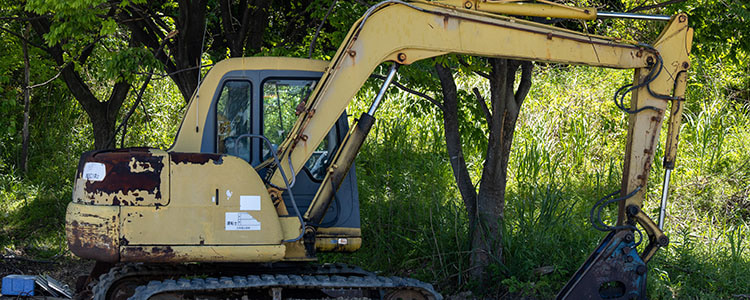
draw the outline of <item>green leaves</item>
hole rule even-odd
[[[149,50],[140,46],[139,48],[126,48],[116,52],[107,52],[102,54],[102,65],[100,70],[102,79],[107,80],[112,79],[119,81],[133,82],[136,78],[136,74],[139,70],[144,71],[148,70],[148,67],[155,67],[159,66],[159,62],[155,59]]]
[[[26,11],[39,15],[45,15],[49,16],[51,21],[49,33],[45,34],[44,38],[48,46],[56,45],[66,40],[79,41],[82,43],[91,43],[99,32],[99,29],[104,29],[107,19],[100,17],[107,14],[108,8],[104,5],[107,1],[99,0],[52,1],[42,0],[30,0],[25,7]]]
[[[100,25],[102,25],[100,31],[99,30],[99,35],[105,36],[106,35],[114,34],[117,28],[117,24],[114,19],[110,18],[108,18]]]

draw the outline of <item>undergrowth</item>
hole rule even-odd
[[[579,67],[537,66],[532,89],[521,111],[510,160],[503,234],[503,261],[492,266],[497,297],[551,299],[606,234],[593,230],[588,221],[588,211],[597,199],[619,189],[627,120],[611,101],[612,92],[633,79],[628,72]],[[750,293],[750,251],[748,246],[750,213],[750,165],[750,133],[749,100],[728,96],[720,74],[722,65],[696,65],[691,77],[676,170],[673,174],[665,230],[671,241],[670,246],[658,252],[649,265],[648,289],[650,299],[700,299],[729,298]],[[402,92],[388,97],[377,114],[378,120],[356,161],[362,215],[363,247],[357,253],[325,255],[322,260],[347,262],[386,274],[410,276],[432,283],[445,295],[473,289],[477,284],[469,279],[469,247],[467,215],[454,182],[445,147],[441,116],[437,108],[415,109],[417,99]],[[90,147],[81,109],[76,107],[57,108],[68,115],[48,125],[57,130],[55,138],[67,142],[62,146],[37,137],[31,171],[23,178],[10,159],[19,150],[5,143],[0,163],[0,247],[39,257],[67,256],[64,234],[64,214],[79,153]],[[176,102],[160,110],[157,99],[145,103],[150,115],[135,115],[150,124],[132,128],[125,144],[168,147],[167,135],[174,130],[182,103]],[[657,150],[644,210],[656,219],[661,191],[663,149]],[[467,164],[476,183],[483,161],[481,150],[465,144]],[[487,84],[478,78],[459,79],[460,88],[467,90],[475,86],[486,92]],[[371,99],[373,92],[365,91],[349,113],[356,117]],[[604,210],[607,222],[613,222],[617,212],[614,206]],[[165,135],[148,135],[158,131]]]
[[[503,261],[493,268],[497,286],[495,297],[552,299],[606,234],[593,229],[588,220],[589,210],[596,200],[619,189],[628,118],[611,101],[614,90],[633,80],[630,72],[580,67],[541,66],[537,68],[532,89],[521,111],[510,160],[503,234]],[[665,230],[672,244],[659,252],[649,265],[648,292],[651,299],[693,298],[704,299],[729,298],[750,293],[750,251],[748,247],[750,208],[748,178],[750,172],[747,142],[750,137],[747,98],[743,104],[727,99],[721,79],[714,74],[722,69],[716,66],[697,66],[698,72],[691,77],[676,169],[673,173]],[[467,218],[448,163],[439,114],[410,113],[410,107],[421,100],[400,92],[378,111],[377,129],[365,145],[357,160],[364,241],[362,250],[350,256],[336,255],[326,259],[351,262],[388,274],[416,277],[435,284],[445,295],[471,289],[475,284],[465,278],[469,267]],[[661,194],[663,148],[658,147],[644,209],[654,220],[658,217],[658,204]],[[482,153],[464,144],[475,183],[479,178],[483,161]],[[458,83],[465,91],[475,86],[486,90],[486,82],[470,77]],[[616,206],[605,208],[606,221],[612,223],[616,218]],[[660,144],[664,143],[666,132],[664,128]]]

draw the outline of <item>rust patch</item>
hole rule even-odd
[[[68,244],[70,251],[80,257],[106,262],[117,262],[119,259],[119,253],[116,241],[111,237],[106,234],[106,230],[102,230],[103,224],[93,224],[82,222],[74,221],[66,225],[66,230],[68,237]]]
[[[170,246],[135,246],[131,247],[123,247],[122,256],[122,261],[135,261],[135,260],[143,262],[174,262],[177,255]]]
[[[189,153],[173,152],[169,152],[170,158],[173,163],[178,164],[182,163],[191,164],[206,164],[210,159],[215,164],[220,166],[223,162],[223,155],[218,154],[202,153]]]
[[[105,165],[107,171],[106,175],[102,181],[86,180],[84,191],[88,194],[115,194],[122,193],[125,195],[136,192],[138,193],[145,192],[149,194],[154,195],[155,199],[162,199],[161,188],[161,172],[164,166],[162,157],[152,155],[149,151],[144,151],[140,148],[131,148],[123,151],[96,152],[87,157],[83,157],[82,161],[89,162],[97,162]],[[112,204],[116,201],[122,203],[127,203],[118,199],[112,198]],[[79,177],[82,168],[79,166]]]

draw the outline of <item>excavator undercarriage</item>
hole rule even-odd
[[[76,177],[72,203],[68,206],[66,230],[71,251],[81,257],[116,265],[99,276],[92,290],[93,299],[442,299],[431,285],[412,279],[380,276],[357,268],[337,265],[312,266],[319,252],[354,252],[362,246],[357,187],[353,161],[375,120],[374,114],[399,66],[450,53],[635,70],[633,83],[615,92],[615,103],[629,118],[621,190],[598,201],[590,213],[593,226],[609,233],[559,294],[559,299],[645,299],[646,263],[669,241],[661,230],[662,217],[657,225],[641,209],[664,118],[670,116],[664,162],[667,171],[662,202],[666,201],[670,171],[674,168],[692,37],[685,14],[668,17],[599,12],[593,8],[575,8],[549,2],[531,3],[515,1],[447,0],[430,2],[385,1],[370,8],[353,26],[331,62],[273,57],[233,58],[217,63],[202,81],[187,107],[173,146],[169,149],[135,148],[88,152],[82,156]],[[598,17],[628,17],[670,21],[654,43],[648,44],[572,31],[505,15],[593,20]],[[345,108],[376,67],[390,61],[391,68],[369,111],[361,115],[350,128]],[[601,210],[609,204],[619,204],[618,222],[612,226],[601,221]],[[626,95],[631,95],[629,106],[624,103]]]

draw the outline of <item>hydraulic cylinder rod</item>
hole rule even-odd
[[[671,16],[661,15],[640,14],[632,13],[618,12],[598,11],[597,14],[597,18],[616,18],[631,19],[648,20],[665,21],[669,21],[671,18]]]
[[[373,103],[367,113],[368,115],[373,116],[379,105],[387,89],[395,76],[397,70],[399,66],[396,62],[391,67],[387,76]]]
[[[368,112],[362,114],[344,140],[329,166],[328,171],[317,193],[304,217],[309,223],[315,226],[321,223],[335,194],[349,171],[359,150],[375,121],[373,116],[386,92],[395,75],[399,65],[395,62],[391,67],[387,76]]]
[[[668,196],[669,185],[670,181],[671,169],[666,169],[664,181],[663,185],[662,196],[658,220],[658,228],[663,231],[664,220],[666,207]]]

